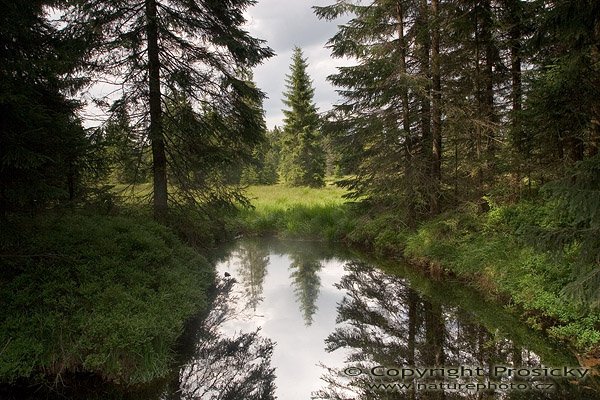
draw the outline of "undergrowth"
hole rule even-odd
[[[522,203],[517,205],[493,207],[488,213],[480,214],[473,209],[445,214],[425,223],[413,234],[408,235],[403,253],[407,258],[440,265],[449,272],[456,275],[492,296],[508,299],[510,305],[521,311],[528,325],[547,332],[551,336],[568,343],[578,352],[591,352],[600,346],[600,313],[586,304],[565,294],[564,289],[573,279],[570,255],[557,256],[536,246],[535,239],[528,236],[534,225],[547,223],[543,204]]]
[[[0,296],[3,300],[0,309],[0,381],[11,382],[19,378],[54,379],[59,382],[62,375],[74,372],[92,372],[109,381],[125,384],[148,382],[169,372],[174,345],[188,317],[207,307],[206,290],[213,281],[213,271],[208,262],[196,252],[185,245],[166,228],[144,217],[50,213],[35,217],[10,217],[0,235]]]

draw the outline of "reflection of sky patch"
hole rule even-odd
[[[275,342],[270,364],[275,370],[276,396],[283,399],[308,399],[313,392],[319,398],[325,398],[336,391],[346,398],[372,398],[365,393],[364,376],[349,377],[338,374],[346,367],[359,366],[366,370],[377,365],[402,366],[435,365],[438,359],[446,366],[481,366],[487,368],[492,364],[512,364],[516,357],[527,366],[538,365],[543,362],[537,354],[501,335],[502,324],[492,330],[479,322],[472,309],[464,310],[461,303],[453,303],[456,296],[454,284],[430,281],[420,285],[417,279],[416,288],[425,291],[424,296],[412,287],[415,283],[396,275],[389,275],[371,265],[358,261],[345,262],[335,258],[334,250],[310,242],[245,240],[240,242],[230,258],[217,267],[221,275],[226,271],[235,271],[231,276],[239,280],[258,276],[263,286],[254,292],[261,293],[263,299],[254,310],[221,326],[219,331],[227,337],[261,328],[260,335]],[[239,281],[230,303],[239,309],[244,308],[244,282]],[[306,302],[316,310],[311,323],[307,327]],[[493,313],[496,308],[478,310],[476,314],[486,311]],[[331,354],[326,348],[335,349]],[[343,322],[335,323],[339,317]]]
[[[364,375],[351,377],[338,374],[345,368],[359,366],[365,370],[380,364],[393,367],[433,365],[439,360],[447,367],[472,366],[508,365],[517,362],[530,366],[540,365],[544,360],[531,350],[538,348],[547,351],[545,340],[539,341],[535,333],[526,336],[528,344],[536,345],[530,350],[519,334],[515,343],[501,334],[508,326],[497,322],[498,318],[486,319],[493,329],[481,323],[477,315],[485,313],[496,316],[498,308],[478,304],[475,310],[469,305],[456,302],[457,292],[465,296],[465,290],[448,283],[432,281],[420,282],[385,273],[374,266],[358,261],[343,262],[335,258],[334,250],[315,243],[292,241],[270,241],[264,239],[240,241],[228,260],[216,266],[222,278],[226,270],[239,282],[232,296],[222,298],[239,311],[248,301],[240,296],[248,293],[248,280],[257,282],[263,286],[250,293],[260,293],[262,297],[255,310],[251,309],[222,325],[216,327],[226,341],[260,328],[259,336],[274,342],[272,357],[268,358],[270,368],[275,368],[275,395],[282,399],[308,399],[313,392],[319,398],[326,398],[334,392],[341,393],[343,398],[373,398],[365,392]],[[311,325],[306,325],[306,309],[300,306],[309,296],[308,303],[316,306]],[[232,366],[226,370],[232,374],[241,371],[239,366]],[[298,295],[299,288],[307,283],[308,287],[302,295]],[[584,398],[569,389],[572,398]],[[516,319],[508,318],[511,327],[518,323]],[[293,274],[304,269],[302,279]],[[556,359],[556,352],[552,349],[552,360]],[[326,352],[326,348],[337,349],[331,353]],[[548,399],[563,399],[549,395]],[[339,317],[343,322],[335,323]]]
[[[329,366],[343,366],[345,352],[339,351],[332,353],[325,353],[325,339],[336,328],[337,304],[342,299],[343,293],[333,285],[339,282],[344,272],[343,262],[337,259],[321,261],[322,266],[317,273],[321,281],[318,297],[316,301],[317,308],[312,325],[307,327],[298,305],[290,275],[292,260],[289,256],[270,253],[262,294],[263,299],[258,305],[256,311],[247,310],[240,317],[226,322],[220,329],[225,335],[232,335],[238,332],[248,332],[261,327],[261,334],[275,342],[275,348],[271,364],[276,368],[276,376],[277,396],[284,399],[306,399],[310,397],[310,392],[320,388],[323,371],[318,365],[323,363]],[[240,279],[237,271],[243,267],[238,252],[233,252],[233,257],[217,265],[218,274],[222,277],[227,270],[236,280]],[[245,307],[244,298],[239,298],[234,305],[238,312]],[[234,287],[234,297],[239,296],[243,293],[241,282]]]

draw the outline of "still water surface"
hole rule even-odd
[[[489,378],[494,366],[519,367],[542,372],[551,367],[578,367],[578,363],[565,349],[559,348],[537,333],[529,330],[503,308],[485,302],[472,291],[458,284],[427,279],[409,267],[397,264],[383,265],[364,261],[358,256],[317,243],[257,239],[239,241],[227,249],[218,264],[219,290],[212,311],[197,331],[188,338],[188,348],[176,377],[162,393],[162,399],[360,399],[599,399],[597,382],[592,379],[532,379],[501,376]],[[483,376],[440,378],[398,380],[397,374],[419,367],[424,371],[434,366],[475,371],[478,366]],[[497,384],[496,390],[474,392],[452,385],[481,384],[491,386],[491,382]],[[369,388],[370,383],[399,383],[410,385],[404,388]],[[394,375],[390,377],[372,377],[362,373],[377,366],[385,366],[374,370],[376,375]],[[450,385],[438,391],[424,386],[429,383]],[[503,390],[511,386],[518,390]]]

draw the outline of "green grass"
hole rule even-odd
[[[310,207],[314,207],[332,205],[341,205],[346,201],[342,197],[347,191],[334,185],[330,180],[324,188],[292,187],[286,186],[282,184],[272,185],[257,185],[248,187],[246,194],[250,199],[259,212],[265,208],[272,209],[287,209],[293,206],[300,205]]]
[[[207,307],[207,290],[213,281],[212,267],[203,257],[185,245],[166,228],[144,217],[132,217],[72,214],[68,215],[48,214],[38,217],[11,217],[9,228],[0,232],[0,296],[2,303],[0,310],[0,381],[12,382],[19,378],[54,379],[72,372],[92,372],[109,381],[124,384],[143,383],[167,375],[171,366],[173,348],[188,318]]]
[[[253,205],[259,209],[263,207],[274,208],[288,208],[295,205],[312,206],[332,205],[330,204],[341,205],[344,201],[343,196],[347,191],[336,186],[330,178],[325,187],[321,188],[295,187],[286,186],[282,184],[272,185],[257,185],[249,186],[244,194],[251,200]],[[111,193],[122,196],[127,199],[138,199],[151,196],[152,192],[152,183],[141,183],[136,185],[116,184],[112,184]]]
[[[343,196],[346,192],[330,182],[323,188],[289,187],[281,184],[266,186],[250,186],[246,193],[255,209],[240,211],[241,226],[239,230],[246,234],[276,234],[287,237],[319,238],[332,241],[340,240],[349,229],[352,222]]]
[[[130,185],[118,183],[109,183],[111,197],[113,196],[122,203],[130,205],[149,204],[152,194],[153,188],[152,183],[137,183],[134,185]]]
[[[190,219],[191,209],[172,214],[172,228],[189,243],[200,246],[204,243],[214,243],[214,239],[198,233],[202,231],[202,227],[209,226],[208,232],[214,236],[223,236],[226,232],[241,233],[247,235],[260,235],[275,234],[286,237],[321,239],[338,242],[351,227],[352,223],[343,195],[347,193],[344,189],[337,187],[331,179],[326,179],[326,186],[322,188],[292,187],[281,184],[273,185],[255,185],[247,187],[244,193],[254,208],[250,209],[240,209],[238,215],[233,216],[221,213],[210,220],[197,215]],[[131,186],[120,184],[112,184],[111,193],[122,197],[124,207],[134,210],[140,209],[139,203],[148,200],[151,195],[151,184],[144,183]],[[213,214],[219,212],[215,209]]]

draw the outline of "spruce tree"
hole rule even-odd
[[[287,90],[284,94],[284,104],[289,108],[283,111],[285,116],[284,122],[280,168],[280,176],[284,183],[294,186],[301,186],[320,187],[324,185],[325,167],[325,155],[319,131],[319,119],[316,107],[313,101],[314,89],[307,71],[308,62],[304,59],[301,48],[295,47],[292,58],[291,73],[287,75],[286,84]]]
[[[502,62],[497,46],[496,8],[491,1],[472,2],[432,1],[381,1],[364,2],[338,1],[329,6],[315,8],[317,15],[324,19],[334,19],[347,14],[352,17],[329,42],[333,56],[357,59],[356,65],[341,68],[328,79],[335,85],[342,88],[343,102],[335,106],[325,125],[325,133],[335,135],[346,153],[356,153],[357,172],[353,177],[343,182],[357,198],[369,198],[378,204],[390,207],[404,214],[409,224],[420,218],[439,213],[453,201],[479,201],[493,181],[499,143],[503,143],[498,127],[501,99],[494,97],[500,87],[505,87]],[[498,91],[498,97],[509,95]],[[447,190],[454,186],[454,195]]]
[[[331,20],[346,14],[351,14],[350,22],[340,26],[339,31],[329,42],[334,57],[345,57],[357,59],[356,65],[341,68],[328,79],[335,85],[342,88],[343,102],[334,106],[325,125],[325,133],[334,137],[336,143],[345,154],[354,154],[355,176],[342,182],[356,198],[368,198],[379,204],[404,213],[409,222],[416,221],[417,217],[430,212],[433,187],[436,180],[431,178],[432,161],[430,60],[429,11],[425,2],[385,2],[359,3],[348,1],[339,1],[327,7],[314,7],[319,18]]]
[[[153,171],[153,204],[155,217],[161,221],[166,217],[169,202],[184,198],[190,201],[203,197],[203,189],[193,179],[198,176],[188,169],[189,142],[166,137],[164,127],[178,123],[165,109],[170,93],[180,93],[191,102],[190,107],[199,128],[194,133],[203,137],[197,143],[210,142],[212,148],[199,148],[200,153],[209,150],[220,152],[229,150],[227,163],[234,164],[240,160],[234,156],[246,154],[246,143],[254,144],[260,141],[264,132],[264,119],[254,105],[264,95],[244,78],[243,73],[274,53],[262,41],[252,37],[242,28],[245,22],[244,11],[255,2],[251,0],[214,1],[208,0],[138,0],[116,1],[94,0],[70,0],[71,7],[66,17],[71,25],[88,32],[95,45],[89,56],[90,65],[97,67],[96,73],[103,73],[105,78],[122,87],[122,100],[129,108],[129,113],[136,122],[134,128],[144,133],[144,139],[150,142]],[[240,194],[222,186],[214,192],[222,200],[237,198]],[[181,193],[170,194],[171,188]],[[183,148],[175,143],[185,143]],[[200,159],[208,157],[193,155]]]
[[[3,2],[2,13],[0,17],[0,119],[0,214],[9,211],[39,208],[62,201],[71,201],[83,193],[82,186],[86,177],[90,177],[97,168],[92,152],[94,145],[92,138],[86,134],[76,113],[79,103],[67,97],[64,93],[72,93],[81,87],[84,81],[70,74],[79,67],[84,44],[66,29],[60,30],[46,19],[47,8],[54,2],[39,0],[27,0],[19,2]]]

